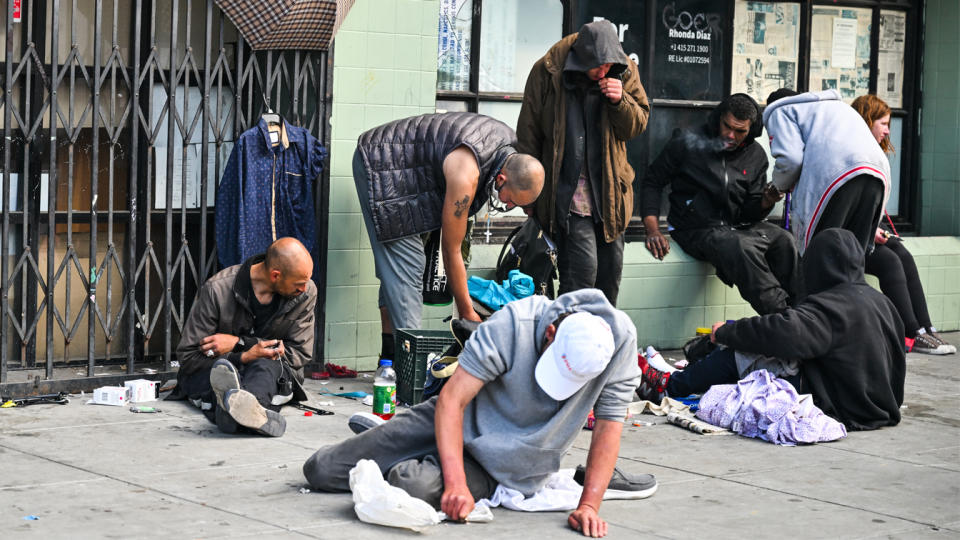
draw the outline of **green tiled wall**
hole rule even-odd
[[[437,0],[357,0],[336,37],[334,61],[334,102],[332,115],[329,247],[327,258],[326,360],[353,368],[373,370],[380,345],[380,328],[377,298],[378,283],[352,177],[351,164],[357,138],[364,130],[395,119],[434,111],[437,56],[437,25],[439,6]],[[439,321],[440,315],[430,312],[430,316]]]
[[[363,130],[397,118],[434,111],[437,51],[437,16],[439,8],[437,0],[357,0],[336,38],[331,156],[331,197],[329,234],[326,347],[326,360],[360,370],[373,370],[380,345],[380,329],[373,261],[352,180],[351,161],[357,137]],[[960,21],[957,0],[927,0],[927,47],[925,57],[922,165],[923,234],[953,236],[904,239],[918,262],[934,324],[943,330],[960,330],[960,230],[960,138],[957,131],[960,122],[958,81]],[[635,321],[641,346],[678,347],[701,325],[754,314],[735,289],[723,286],[710,266],[692,259],[675,246],[665,262],[655,261],[640,243],[630,243],[625,250],[620,306]],[[491,277],[500,245],[485,245],[481,236],[475,239],[470,274]],[[423,326],[438,329],[451,308],[426,308]]]
[[[921,233],[925,235],[960,235],[960,53],[960,3],[956,0],[927,0],[925,18],[925,43],[922,85],[923,93],[921,124]]]

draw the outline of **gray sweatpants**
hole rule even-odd
[[[313,489],[331,492],[349,491],[349,472],[360,459],[372,459],[377,463],[390,484],[402,488],[412,496],[423,499],[438,509],[444,486],[434,431],[434,419],[437,397],[399,413],[386,423],[336,444],[322,448],[313,454],[303,465],[304,475]],[[476,500],[491,497],[499,484],[464,450],[464,466],[468,487]]]
[[[385,242],[377,240],[370,206],[369,181],[359,150],[355,150],[352,166],[355,184],[365,225],[374,257],[376,275],[380,282],[378,306],[387,308],[394,328],[420,328],[422,311],[422,280],[425,264],[425,254],[422,240],[419,235],[413,235]]]

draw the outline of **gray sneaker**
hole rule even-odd
[[[383,424],[387,421],[371,413],[367,412],[359,412],[353,414],[348,421],[348,426],[355,434],[359,434],[363,432]]]
[[[241,387],[237,370],[228,360],[222,358],[213,363],[210,373],[210,383],[220,408],[225,408],[224,397],[227,391],[234,389],[240,389]]]
[[[651,496],[659,489],[654,475],[648,474],[628,474],[615,467],[608,485],[607,489],[634,492],[636,498],[646,498]],[[575,469],[574,480],[582,486],[585,478],[585,467],[580,465]]]
[[[231,389],[226,392],[223,398],[224,404],[223,409],[240,425],[251,429],[263,435],[274,437],[279,437],[285,432],[286,422],[283,416],[276,412],[262,407],[255,396],[246,390],[238,389]]]

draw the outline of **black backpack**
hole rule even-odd
[[[538,221],[530,216],[523,224],[517,227],[511,232],[503,246],[497,262],[496,271],[496,280],[501,282],[507,279],[510,271],[517,269],[533,278],[535,285],[535,294],[541,294],[553,298],[554,294],[553,280],[557,277],[557,246],[547,233],[543,231]]]

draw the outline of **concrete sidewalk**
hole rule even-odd
[[[355,400],[319,396],[319,391],[371,390],[372,377],[307,383],[314,402],[333,401],[334,416],[303,417],[302,411],[287,407],[288,433],[280,439],[224,435],[186,402],[157,402],[161,414],[132,414],[127,408],[85,405],[86,398],[75,397],[69,405],[38,405],[17,409],[0,409],[0,538],[355,538],[416,537],[416,533],[363,524],[355,516],[349,494],[299,493],[305,485],[300,466],[316,448],[352,436],[345,422],[351,413],[368,409]],[[600,513],[610,524],[609,538],[851,538],[957,538],[960,534],[960,356],[909,355],[905,415],[901,425],[872,432],[854,432],[840,442],[789,448],[732,435],[698,436],[650,415],[641,418],[658,423],[651,427],[625,427],[618,466],[628,471],[655,473],[661,485],[657,495],[642,501],[606,501]],[[492,524],[441,524],[423,534],[435,538],[576,538],[561,513],[524,514],[495,508]],[[584,462],[591,434],[584,430],[562,465],[569,468]],[[947,339],[957,344],[960,334],[951,334]]]

